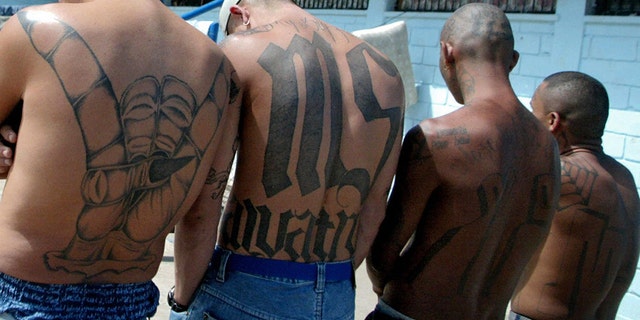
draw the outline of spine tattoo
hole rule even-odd
[[[194,92],[187,83],[171,75],[158,79],[152,76],[142,76],[128,86],[119,100],[109,78],[88,43],[70,26],[54,18],[44,21],[30,17],[34,12],[18,12],[19,20],[38,54],[46,60],[55,73],[74,112],[82,134],[86,155],[86,168],[81,191],[85,204],[78,217],[76,234],[65,250],[48,252],[43,259],[49,270],[83,274],[87,279],[106,272],[119,273],[133,269],[146,270],[156,258],[148,252],[149,246],[169,225],[185,199],[203,156],[213,138],[223,110],[217,102],[213,84],[220,85],[226,83],[228,92],[232,86],[221,65],[212,80],[212,85],[204,100],[198,103]],[[76,61],[72,64],[63,61],[70,53]],[[86,72],[78,73],[74,65],[82,65]]]

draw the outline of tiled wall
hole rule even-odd
[[[605,152],[616,158],[632,171],[637,185],[640,185],[640,17],[605,17],[584,15],[585,0],[558,0],[556,15],[509,14],[515,36],[516,48],[521,55],[518,65],[512,72],[511,79],[515,92],[527,106],[536,87],[546,76],[559,71],[576,70],[588,73],[603,82],[610,96],[611,109],[604,139]],[[409,129],[422,119],[441,115],[452,111],[459,107],[449,93],[438,70],[439,36],[443,24],[450,14],[444,13],[405,13],[392,11],[393,0],[372,0],[367,11],[321,10],[309,10],[319,17],[348,31],[374,27],[388,22],[404,20],[409,29],[410,53],[419,94],[419,102],[407,109],[405,130]],[[625,297],[620,308],[618,318],[640,320],[640,270],[631,288]],[[200,19],[217,21],[217,11]]]

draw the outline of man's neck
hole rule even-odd
[[[497,65],[488,63],[472,64],[466,63],[458,66],[458,83],[464,99],[464,105],[473,104],[473,100],[492,100],[496,97],[500,97],[503,102],[505,97],[511,97],[515,100],[517,98],[511,86],[508,76],[508,72]]]
[[[281,4],[277,4],[270,8],[264,7],[257,7],[251,8],[251,20],[252,26],[260,26],[267,25],[280,20],[288,16],[292,16],[291,10],[300,9],[294,4],[289,4],[288,2],[284,2]]]
[[[564,156],[579,152],[585,152],[597,154],[599,153],[603,153],[603,148],[601,144],[573,144],[561,148],[560,153],[560,155]]]

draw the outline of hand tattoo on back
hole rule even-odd
[[[86,155],[86,171],[80,188],[85,205],[78,217],[76,234],[65,250],[48,252],[43,259],[50,270],[83,274],[87,279],[106,272],[119,273],[133,269],[146,270],[156,258],[148,252],[149,247],[167,228],[185,200],[204,154],[212,140],[223,111],[217,101],[213,85],[227,84],[227,93],[231,86],[229,78],[224,76],[222,63],[213,78],[212,85],[203,101],[198,102],[192,88],[185,82],[171,75],[158,79],[152,76],[142,76],[128,86],[119,100],[116,96],[111,81],[89,45],[75,29],[54,17],[45,21],[29,17],[35,13],[27,11],[18,14],[18,18],[38,54],[46,60],[55,73],[74,112],[82,134]],[[62,61],[69,54],[73,54],[76,61],[73,66]],[[81,65],[86,71],[79,75],[74,65]],[[88,81],[77,81],[80,76]]]

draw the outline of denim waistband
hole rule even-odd
[[[336,262],[323,262],[305,263],[248,256],[236,254],[228,250],[216,247],[212,260],[215,266],[225,266],[226,271],[237,271],[245,273],[270,277],[276,277],[303,280],[314,281],[318,279],[318,269],[325,270],[324,279],[327,281],[337,281],[352,280],[354,273],[353,266],[351,260]],[[318,268],[319,265],[324,265],[324,268]],[[224,263],[223,259],[226,259],[226,263]]]

